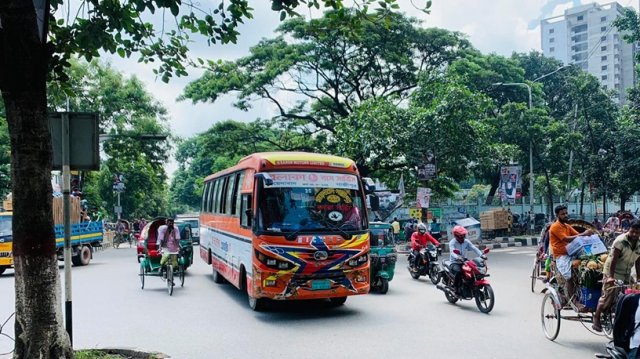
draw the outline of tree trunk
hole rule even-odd
[[[628,200],[630,196],[624,193],[620,193],[620,211],[625,211],[625,204],[627,200]]]
[[[72,358],[73,354],[69,338],[63,327],[61,308],[60,285],[53,227],[51,190],[51,141],[47,119],[46,85],[47,67],[50,52],[39,41],[35,12],[32,0],[1,0],[0,5],[0,88],[5,105],[11,143],[11,162],[13,209],[13,251],[15,271],[15,347],[14,358]]]
[[[486,199],[485,204],[486,205],[491,205],[493,202],[495,195],[500,183],[500,176],[499,169],[495,171],[495,175],[492,179],[491,187]]]
[[[586,183],[587,182],[583,181],[581,187],[580,204],[580,208],[579,212],[580,218],[584,219],[583,211],[584,201],[584,194],[586,187]]]
[[[554,213],[553,204],[554,204],[553,197],[553,189],[550,181],[550,177],[548,172],[545,168],[544,172],[546,185],[547,187],[547,201],[548,199],[547,208],[547,213],[550,213],[548,214]]]

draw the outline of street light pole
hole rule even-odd
[[[529,176],[530,188],[529,190],[530,194],[530,212],[529,216],[530,222],[530,228],[532,235],[535,230],[534,197],[534,183],[533,162],[532,139],[530,139],[529,146],[529,158],[530,172]],[[532,93],[531,86],[526,83],[497,83],[493,85],[502,86],[526,86],[528,93],[528,107],[530,111],[533,107],[532,98]],[[551,73],[538,78],[537,80],[543,77],[550,75]]]
[[[533,145],[531,137],[530,140],[529,147],[530,181],[530,190],[529,188],[530,196],[530,225],[531,233],[533,234],[535,230],[534,197],[534,184],[533,161]],[[526,86],[528,93],[528,107],[530,111],[533,108],[532,97],[532,91],[531,86],[527,83],[495,83],[494,86]],[[543,75],[530,82],[534,83],[542,79],[570,66],[571,65],[564,65],[549,73]]]

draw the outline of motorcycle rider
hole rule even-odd
[[[467,231],[464,227],[457,225],[451,230],[454,237],[449,243],[450,260],[451,262],[450,267],[455,276],[454,279],[454,289],[456,294],[460,294],[460,290],[462,278],[462,267],[464,256],[467,251],[472,251],[484,259],[487,257],[474,245],[470,241],[466,239]],[[453,252],[456,248],[460,253],[459,255]]]
[[[428,233],[426,225],[423,223],[419,223],[417,226],[417,231],[412,234],[411,239],[411,243],[412,251],[414,255],[414,268],[418,269],[421,260],[420,249],[421,249],[431,243],[438,247],[440,246],[440,243],[432,236]]]

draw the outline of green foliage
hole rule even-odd
[[[249,124],[228,120],[215,124],[207,131],[180,143],[177,149],[176,157],[179,167],[175,173],[170,186],[169,201],[172,211],[180,209],[198,210],[200,206],[204,177],[234,165],[242,158],[254,152],[264,152],[282,149],[278,144],[283,134],[269,128],[259,122]]]
[[[113,209],[117,202],[117,196],[112,189],[113,176],[117,174],[125,175],[126,192],[121,193],[121,204],[124,218],[151,217],[165,213],[167,209],[165,198],[166,189],[164,165],[169,154],[171,138],[168,127],[165,108],[152,97],[136,77],[126,78],[120,73],[98,62],[86,63],[73,62],[69,72],[70,76],[67,88],[71,89],[71,96],[61,94],[57,89],[57,84],[53,83],[49,101],[51,108],[62,108],[68,105],[71,111],[96,112],[100,115],[100,132],[107,135],[106,140],[102,142],[102,149],[106,157],[98,173],[89,173],[85,175],[84,195],[92,207],[101,208],[114,219]],[[148,137],[154,135],[160,137]]]

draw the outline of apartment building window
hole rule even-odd
[[[607,60],[607,56],[601,56],[601,61],[606,61]]]
[[[572,50],[577,53],[578,52],[587,51],[588,47],[587,43],[583,43],[572,46]]]
[[[601,32],[605,32],[607,28],[605,27],[607,26],[603,26],[602,28],[601,26]]]
[[[601,65],[601,70],[604,71],[605,71],[609,68],[608,67],[607,65],[603,65],[602,67]]]
[[[607,85],[604,85],[602,86],[604,90],[607,90],[608,89]]]
[[[550,47],[549,51],[552,52],[554,52],[555,48],[554,47]]]
[[[549,43],[554,43],[555,39],[554,38],[550,38],[549,41]]]
[[[601,49],[601,51],[606,51],[607,50],[607,46],[602,46]]]
[[[601,78],[603,81],[608,79],[608,76],[607,75],[603,75],[602,77],[601,75]]]
[[[554,33],[554,29],[552,28],[550,29],[549,30],[549,34],[553,34]]]
[[[579,25],[572,28],[573,33],[578,33],[587,31],[588,27],[587,24],[582,24],[584,25]]]
[[[577,17],[577,21],[581,21],[585,18],[583,17],[585,16],[581,15]]]
[[[606,16],[602,17],[601,18],[601,22],[605,22],[607,18],[606,17]]]
[[[606,36],[602,36],[600,40],[602,41],[606,41],[607,36],[606,38]]]

